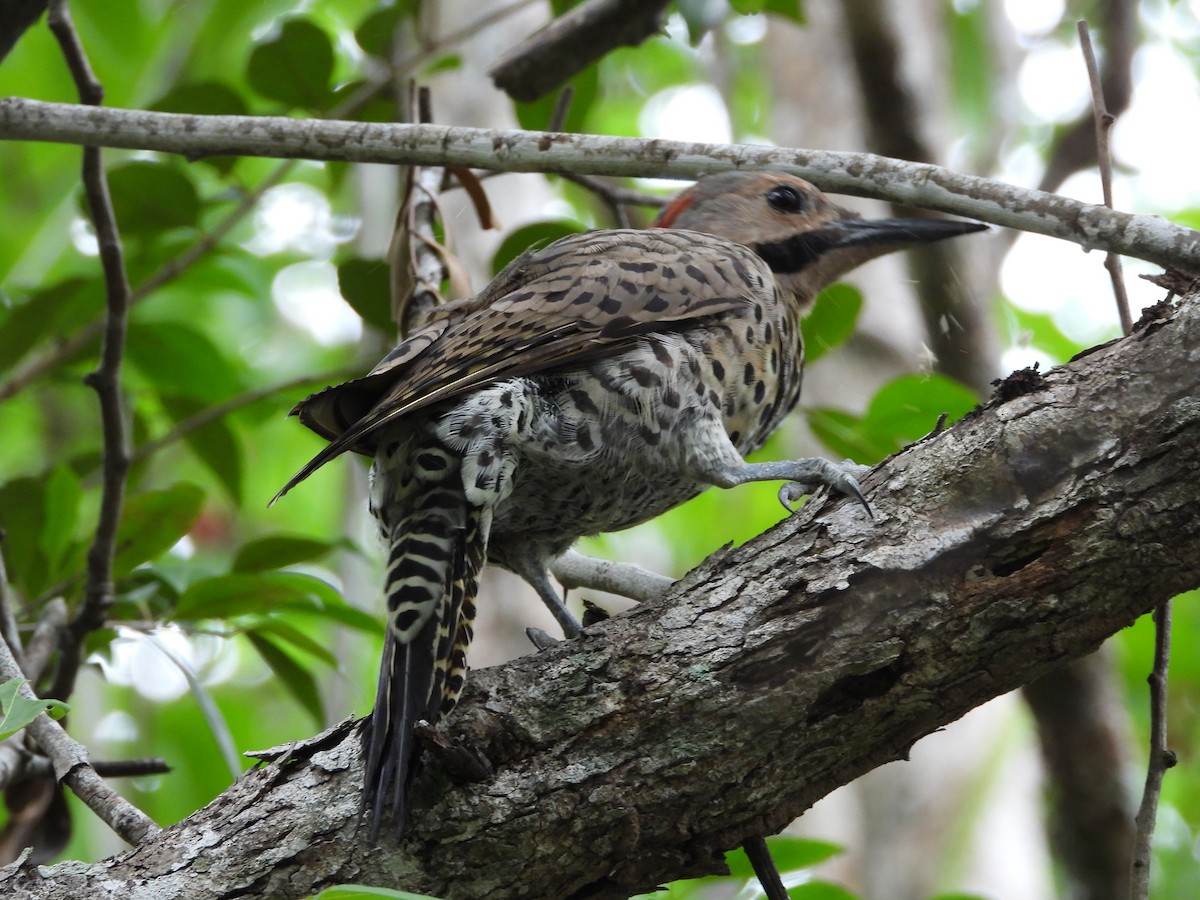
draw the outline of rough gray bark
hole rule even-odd
[[[864,480],[878,519],[872,524],[852,502],[816,503],[738,550],[717,555],[682,580],[667,597],[588,629],[582,639],[479,673],[446,733],[483,751],[496,771],[480,783],[454,783],[439,760],[427,764],[416,785],[416,809],[404,847],[367,848],[356,841],[359,759],[354,729],[344,728],[241,780],[202,811],[121,856],[93,865],[11,868],[0,874],[0,888],[10,897],[303,897],[341,880],[390,885],[446,897],[624,897],[667,880],[721,869],[721,851],[781,827],[834,787],[905,753],[913,742],[982,703],[1087,652],[1163,599],[1200,584],[1200,301],[1163,309],[1131,337],[1096,349],[1042,377],[1032,372],[1005,385],[1008,396],[892,458]]]

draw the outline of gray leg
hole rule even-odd
[[[874,514],[855,477],[870,470],[851,462],[838,464],[822,458],[807,458],[803,459],[754,463],[726,464],[715,468],[704,477],[715,485],[726,488],[757,481],[788,481],[780,490],[780,500],[790,511],[792,503],[805,493],[810,493],[818,486],[827,486],[856,499],[874,519]]]
[[[570,612],[550,581],[546,567],[540,559],[536,559],[531,552],[522,555],[510,554],[505,560],[506,565],[533,587],[561,627],[565,636],[569,638],[577,637],[581,630],[581,625]]]

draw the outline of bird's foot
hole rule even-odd
[[[874,520],[874,512],[862,492],[858,480],[870,472],[870,467],[856,463],[848,459],[840,463],[834,463],[824,460],[813,460],[805,459],[794,461],[800,464],[823,463],[819,477],[804,481],[790,481],[781,487],[778,494],[781,503],[791,514],[797,511],[795,505],[801,497],[815,493],[820,487],[825,486],[857,500]]]

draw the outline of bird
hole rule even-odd
[[[818,458],[747,463],[744,456],[759,448],[799,401],[803,369],[802,317],[823,287],[865,261],[910,245],[940,240],[987,228],[978,222],[928,218],[862,219],[798,177],[774,171],[731,171],[704,177],[669,203],[651,228],[595,230],[571,235],[517,257],[476,296],[440,306],[364,377],[311,394],[291,411],[303,424],[330,442],[277,493],[276,499],[347,450],[372,457],[369,505],[385,545],[387,625],[375,703],[362,731],[365,766],[362,806],[374,842],[388,817],[402,836],[418,754],[413,731],[419,721],[435,722],[452,710],[464,686],[480,573],[487,563],[510,570],[531,583],[569,638],[581,630],[548,576],[548,566],[582,536],[620,530],[649,520],[714,486],[728,488],[755,481],[784,481],[781,496],[792,499],[823,484],[866,503],[851,467]]]

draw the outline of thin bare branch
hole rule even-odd
[[[1112,175],[1111,132],[1116,118],[1106,109],[1100,73],[1094,53],[1086,20],[1078,20],[1077,27],[1091,87],[1097,155],[1105,207],[1113,208]],[[1110,251],[1106,254],[1105,267],[1110,273],[1119,317],[1123,334],[1129,335],[1133,325],[1119,255]]]
[[[1200,232],[1148,215],[1133,215],[922,163],[910,163],[869,154],[744,145],[708,144],[652,139],[494,130],[453,126],[292,119],[284,117],[206,116],[89,107],[0,97],[0,138],[92,144],[194,155],[231,153],[269,157],[470,167],[492,170],[690,179],[733,168],[778,170],[808,179],[827,191],[887,200],[968,217],[1063,239],[1091,249],[1103,248],[1188,272],[1200,272]]]
[[[131,455],[131,463],[140,462],[185,438],[189,435],[237,410],[273,396],[306,386],[324,383],[334,383],[354,377],[360,373],[355,370],[329,372],[320,376],[299,378],[252,390],[231,398],[224,402],[204,409],[180,421],[169,431],[160,437],[138,446]]]
[[[76,795],[122,838],[133,846],[145,839],[156,835],[161,829],[143,813],[106,785],[89,762],[86,748],[71,738],[59,724],[43,713],[27,726],[27,731],[53,763],[55,778],[69,786]],[[6,641],[0,641],[0,680],[23,679],[23,674]],[[22,696],[30,700],[37,699],[28,684],[23,684],[20,690]]]
[[[86,636],[104,624],[114,596],[112,569],[130,459],[128,426],[121,397],[120,383],[131,292],[125,269],[124,253],[107,185],[99,147],[84,146],[82,176],[89,212],[95,228],[106,288],[106,314],[98,368],[84,379],[96,391],[99,400],[103,445],[103,479],[99,514],[95,534],[87,555],[87,574],[83,603],[62,636],[53,695],[64,699],[72,694]],[[61,48],[83,103],[97,106],[102,102],[103,90],[91,68],[72,21],[66,0],[51,0],[47,21]]]
[[[1136,818],[1136,835],[1132,871],[1131,900],[1146,900],[1150,895],[1151,855],[1156,814],[1165,771],[1177,763],[1176,755],[1167,748],[1166,702],[1170,651],[1171,604],[1168,600],[1159,604],[1155,611],[1155,652],[1153,668],[1148,680],[1150,689],[1151,717],[1150,754],[1142,799]]]
[[[0,637],[8,643],[23,668],[24,667],[23,650],[9,588],[3,550],[5,533],[0,528]]]

